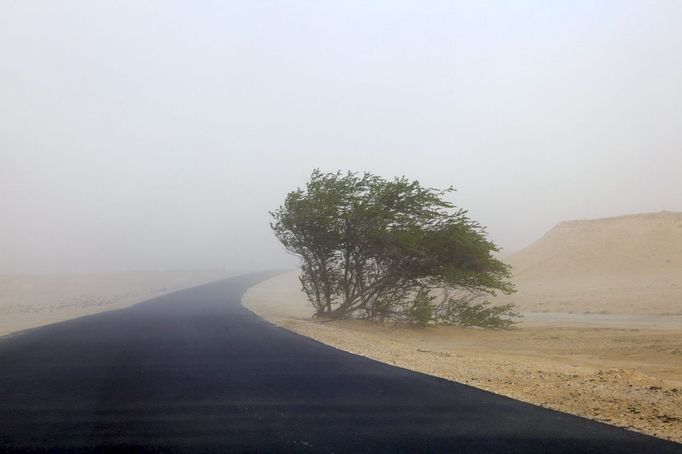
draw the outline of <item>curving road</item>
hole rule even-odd
[[[55,324],[0,339],[0,452],[26,451],[37,452],[143,451],[166,452],[399,452],[534,453],[593,452],[682,453],[682,446],[499,396],[463,385],[387,365],[337,350],[273,326],[240,306],[242,292],[273,273],[259,273],[214,283],[174,293],[128,308]]]

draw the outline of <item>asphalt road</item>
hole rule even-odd
[[[269,276],[266,272],[184,290],[125,309],[55,324],[0,339],[0,450],[41,452],[140,451],[169,452],[322,452],[561,453],[565,452],[624,453],[682,453],[682,446],[591,421],[526,404],[463,385],[387,365],[346,353],[275,327],[240,306],[241,295],[250,286]]]

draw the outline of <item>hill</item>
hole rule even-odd
[[[559,223],[536,242],[525,249],[505,259],[514,269],[514,280],[519,291],[508,299],[516,303],[525,311],[556,312],[647,314],[682,314],[682,212],[660,212],[591,220],[578,220]]]

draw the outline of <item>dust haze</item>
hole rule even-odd
[[[194,269],[263,269],[295,266],[270,233],[268,211],[280,205],[286,192],[304,184],[312,169],[370,171],[386,177],[405,175],[433,187],[456,186],[452,200],[488,228],[490,238],[510,253],[521,250],[559,222],[665,210],[682,212],[682,135],[682,35],[680,2],[489,2],[261,2],[5,1],[0,16],[0,275]]]
[[[285,252],[270,230],[270,211],[278,208],[288,191],[304,186],[313,169],[369,172],[388,178],[404,175],[432,188],[456,187],[450,200],[487,228],[489,238],[502,248],[501,259],[512,265],[517,294],[496,297],[491,303],[513,303],[524,317],[511,332],[449,326],[410,327],[355,320],[315,321],[293,270],[248,289],[242,305],[281,327],[372,359],[456,381],[535,404],[682,443],[682,26],[682,1],[454,2],[450,1],[236,2],[3,0],[0,7],[0,340],[44,325],[128,307],[177,290],[252,271],[295,268],[298,260]]]

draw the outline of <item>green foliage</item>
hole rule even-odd
[[[447,322],[463,326],[475,326],[496,329],[509,329],[513,324],[513,317],[521,316],[513,310],[513,305],[509,304],[505,305],[491,306],[487,300],[477,304],[471,304],[461,301],[451,301],[451,315],[448,319]]]
[[[522,316],[514,310],[514,305],[510,304],[492,306],[490,302],[484,299],[479,302],[476,301],[481,299],[477,293],[473,293],[458,297],[449,297],[446,295],[441,303],[434,312],[434,319],[437,323],[464,326],[474,326],[495,329],[508,329],[512,327],[514,323],[513,319]]]
[[[320,318],[362,318],[378,320],[399,320],[417,323],[455,323],[443,315],[445,302],[436,303],[436,299],[429,294],[430,289],[465,290],[469,296],[512,292],[509,267],[493,257],[498,248],[486,238],[484,228],[466,216],[466,211],[457,208],[443,198],[454,189],[440,190],[422,187],[417,181],[410,181],[403,177],[388,180],[366,173],[325,173],[315,170],[305,188],[288,193],[283,206],[271,214],[275,220],[271,225],[276,236],[289,251],[301,258],[301,285]],[[486,317],[478,307],[476,317],[463,310],[453,312],[470,320],[488,323],[494,318],[509,315],[510,311],[486,312]]]
[[[405,312],[407,319],[421,326],[425,326],[432,321],[434,315],[433,304],[434,297],[429,295],[429,290],[425,288],[420,288],[412,301],[410,301],[409,306]]]

